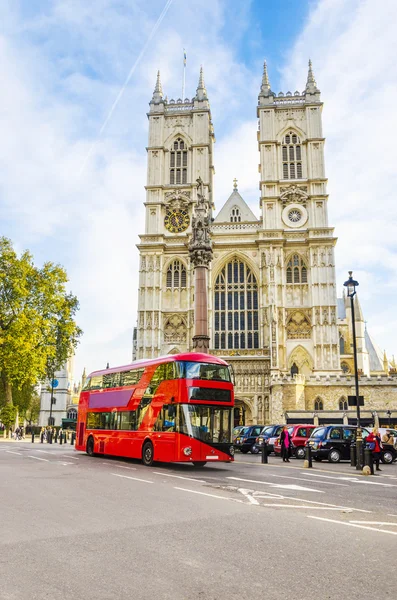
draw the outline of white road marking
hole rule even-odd
[[[46,459],[30,455],[28,455],[28,457],[33,459],[42,461],[49,462],[49,459]]]
[[[368,513],[372,513],[372,511],[368,510],[351,507],[341,506],[333,504],[299,498],[280,495],[278,494],[276,495],[266,491],[252,491],[256,498],[271,496],[276,498],[296,501],[303,502],[309,504],[319,505],[329,507],[334,507],[339,509],[348,511],[353,510],[356,512]],[[228,479],[239,479],[231,477]],[[264,483],[259,481],[253,483]],[[261,495],[264,494],[264,496]]]
[[[305,481],[312,482],[312,480],[308,479],[290,476],[273,474],[270,473],[266,476],[273,477],[277,477],[287,479],[291,479],[301,481]],[[337,483],[326,482],[322,482],[322,484],[329,485],[338,486],[349,487],[345,484]]]
[[[227,477],[227,479],[252,483],[257,483],[270,486],[273,488],[300,491],[305,491],[317,493],[321,493],[321,494],[325,493],[324,491],[297,485],[291,484],[282,484],[263,481],[246,479],[242,478],[234,477]]]
[[[70,459],[77,460],[79,460],[79,457],[70,456],[68,455],[61,455]]]
[[[365,525],[382,525],[397,526],[397,523],[390,522],[386,522],[368,521],[359,521],[351,520],[350,523],[353,523]]]
[[[57,464],[59,464],[64,465],[62,466],[74,465],[77,463],[63,462],[61,462]]]
[[[37,450],[35,449],[36,452],[46,453],[49,454],[53,454],[53,452],[49,451],[42,450],[38,449]]]
[[[383,483],[379,481],[376,481],[349,476],[344,476],[336,477],[324,475],[321,475],[313,473],[304,473],[305,475],[309,475],[312,477],[316,477],[337,480],[346,481],[354,483],[372,485],[377,485],[385,487],[397,487],[397,485],[393,484]]]
[[[171,477],[181,479],[190,480],[188,481],[193,481],[201,483],[207,483],[207,481],[193,478],[182,476],[171,474],[169,474],[161,472],[157,472],[153,471],[153,473],[162,476]]]
[[[307,515],[307,519],[308,518],[329,522],[332,523],[341,524],[347,526],[359,528],[378,532],[385,533],[393,535],[397,535],[397,531],[392,531],[365,526],[352,523],[348,522],[335,520],[331,519],[323,518],[315,516]]]
[[[120,474],[112,473],[110,474],[121,478],[125,478],[131,480],[148,483],[150,484],[154,483],[154,482],[147,480],[142,479],[129,476],[122,475]]]
[[[9,450],[6,450],[7,453],[9,453],[17,455],[22,455],[22,453]]]
[[[248,499],[249,503],[256,505],[259,505],[259,503],[251,494],[252,490],[242,489],[244,488],[240,488],[237,490],[241,493]]]
[[[271,507],[292,508],[312,510],[320,510],[337,511],[342,512],[340,511],[349,512],[353,512],[353,509],[345,509],[338,507],[308,506],[296,505],[272,503],[264,503],[260,506]]]
[[[391,514],[389,514],[386,516],[397,517],[397,515]]]
[[[137,469],[138,468],[131,467],[120,465],[115,465],[116,468],[121,468],[129,470],[133,470],[136,471]]]
[[[229,497],[220,496],[212,494],[202,492],[195,490],[186,489],[184,488],[174,487],[174,489],[200,495],[202,495],[218,499],[236,501],[234,502],[245,503],[241,500]]]

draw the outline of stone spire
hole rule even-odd
[[[160,78],[160,71],[158,71],[157,74],[156,84],[154,90],[152,99],[152,103],[158,104],[162,102],[163,102],[163,93],[162,86]]]
[[[271,89],[267,69],[267,65],[266,60],[264,61],[262,81],[260,91],[258,98],[258,103],[261,104],[272,102],[272,98],[276,95]]]
[[[198,86],[196,92],[196,99],[200,101],[202,100],[206,100],[208,99],[207,95],[207,91],[205,85],[202,65],[200,68],[200,73]]]
[[[313,72],[312,67],[312,62],[309,58],[308,69],[308,74],[306,86],[305,91],[306,94],[314,94],[319,93],[316,82]]]

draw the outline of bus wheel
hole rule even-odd
[[[196,467],[204,467],[206,465],[206,461],[193,461],[193,465]]]
[[[143,446],[142,455],[142,461],[145,466],[152,466],[153,464],[154,456],[153,445],[150,441],[146,441]]]
[[[86,447],[86,452],[90,457],[94,456],[94,441],[93,437],[89,437]]]

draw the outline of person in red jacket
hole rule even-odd
[[[368,435],[366,439],[366,443],[369,444],[372,451],[373,460],[376,465],[376,470],[381,471],[379,466],[381,450],[381,438],[378,429],[375,427],[372,432]]]

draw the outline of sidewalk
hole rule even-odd
[[[273,455],[268,456],[268,464],[261,464],[261,455],[242,455],[236,452],[235,457],[235,463],[251,465],[261,465],[265,470],[267,466],[310,472],[314,471],[332,474],[336,474],[355,477],[362,474],[362,470],[356,470],[356,468],[351,466],[350,462],[344,461],[337,463],[331,463],[327,461],[317,462],[313,460],[313,464],[312,468],[304,468],[304,461],[292,458],[289,463],[283,463],[280,457],[276,457]],[[389,465],[381,464],[382,475],[397,477],[397,463],[395,462]]]

